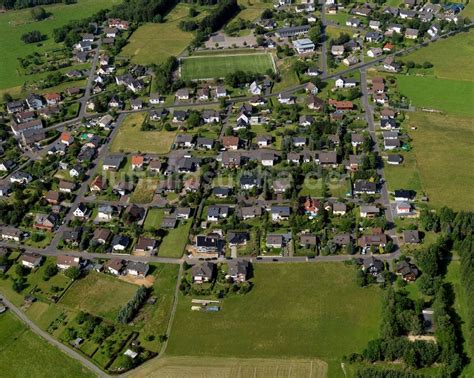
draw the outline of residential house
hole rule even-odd
[[[283,220],[288,220],[290,215],[291,210],[289,206],[272,206],[271,209],[271,217],[273,222],[279,222]]]
[[[215,264],[205,261],[207,262],[200,262],[192,266],[191,271],[192,278],[194,283],[199,284],[209,282],[213,280],[215,268]]]
[[[80,257],[63,254],[59,254],[57,258],[57,267],[62,270],[64,270],[68,269],[72,267],[79,268],[81,264],[81,259]]]
[[[380,214],[380,210],[378,207],[371,205],[361,205],[360,208],[360,217],[363,218],[373,218],[379,215]]]
[[[228,279],[232,279],[233,282],[244,282],[248,279],[250,271],[250,262],[247,260],[232,260],[228,262],[228,271],[226,277]]]
[[[22,265],[30,269],[35,269],[41,265],[42,259],[43,259],[41,255],[34,253],[23,253],[20,257],[20,261]]]
[[[108,273],[118,276],[122,274],[124,269],[126,265],[125,261],[119,258],[114,258],[105,262],[104,267]]]
[[[125,274],[140,278],[145,278],[149,270],[149,265],[145,263],[141,262],[128,261],[126,265],[125,272]]]

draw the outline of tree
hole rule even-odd
[[[43,7],[33,7],[30,12],[33,19],[37,21],[40,21],[47,18],[48,17],[48,13],[46,11]]]
[[[69,278],[74,281],[80,277],[81,273],[81,271],[76,267],[70,267],[64,271],[65,276]]]
[[[26,276],[30,273],[30,269],[23,265],[16,265],[15,270],[16,274],[21,277],[25,277]]]
[[[33,30],[33,31],[25,33],[21,36],[21,40],[25,43],[27,43],[27,44],[40,42],[46,39],[46,36],[42,34],[41,33],[41,32],[37,30]]]
[[[48,264],[45,269],[43,278],[46,280],[54,276],[58,273],[58,267],[54,264]]]

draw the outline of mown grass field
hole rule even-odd
[[[147,23],[141,26],[133,33],[129,39],[129,43],[122,49],[120,55],[131,58],[132,62],[139,64],[155,64],[163,62],[169,57],[179,55],[189,44],[193,38],[194,34],[190,32],[184,32],[179,27],[179,22],[187,16],[189,11],[189,7],[180,4],[173,9],[166,17],[164,23]]]
[[[223,55],[217,55],[193,57],[181,60],[181,77],[185,80],[190,80],[225,77],[228,74],[240,70],[248,72],[260,73],[264,73],[269,69],[273,69],[272,59],[270,54],[249,54],[245,55],[233,55],[229,56]]]
[[[134,113],[128,115],[124,121],[120,126],[118,131],[114,139],[111,144],[111,152],[134,152],[151,153],[164,154],[170,151],[170,149],[176,135],[176,131],[141,131],[141,126],[146,117],[146,113]]]
[[[385,164],[384,169],[385,177],[390,191],[401,189],[413,190],[417,192],[423,192],[423,185],[418,168],[416,159],[413,152],[403,153],[404,160],[402,165],[393,165]]]
[[[0,316],[0,366],[2,367],[0,375],[6,377],[26,377],[30,376],[39,377],[91,377],[95,376],[91,372],[69,357],[39,337],[26,327],[13,313],[8,312]]]
[[[159,359],[155,359],[144,365],[131,373],[129,376],[139,378],[144,376],[149,377],[162,377],[175,378],[187,376],[200,377],[213,377],[228,378],[251,377],[265,378],[266,377],[277,377],[297,378],[301,377],[310,378],[322,378],[327,376],[327,364],[320,360],[298,359],[253,359],[190,357],[166,357]]]
[[[139,339],[142,346],[157,353],[161,350],[161,343],[158,336],[165,334],[167,328],[173,302],[174,293],[178,275],[179,267],[177,264],[152,264],[150,267],[151,274],[155,277],[155,281],[153,285],[153,295],[157,296],[157,304],[150,306],[145,306],[134,320],[134,322],[140,330],[140,334]],[[154,336],[151,340],[146,336]]]
[[[192,222],[191,220],[186,220],[188,221],[181,220],[177,228],[168,231],[168,233],[163,239],[159,247],[158,251],[158,255],[162,257],[171,257],[178,258],[182,256],[185,247],[188,242],[188,237]]]
[[[338,368],[342,355],[361,350],[369,340],[377,336],[381,306],[379,289],[375,287],[367,288],[359,288],[355,282],[356,273],[354,269],[341,263],[323,263],[319,264],[266,264],[254,265],[254,287],[248,294],[241,296],[231,296],[223,300],[221,311],[217,313],[191,312],[191,298],[180,295],[174,323],[166,353],[172,356],[234,357],[243,358],[319,358]]]
[[[399,75],[397,79],[398,88],[401,94],[405,96],[410,100],[411,104],[418,108],[423,107],[425,108],[439,110],[451,114],[461,116],[474,116],[474,107],[472,106],[474,98],[474,82],[455,80],[442,79],[430,76],[423,77],[415,76],[403,76]]]
[[[43,74],[31,76],[22,76],[18,71],[19,66],[18,57],[24,57],[34,52],[42,54],[48,51],[61,47],[61,45],[54,42],[52,35],[53,30],[65,24],[71,20],[81,19],[91,15],[104,8],[110,8],[115,4],[119,3],[121,0],[79,0],[77,3],[68,5],[60,4],[42,6],[52,15],[44,21],[36,22],[31,18],[30,9],[16,10],[0,14],[0,54],[1,58],[0,71],[0,89],[3,89],[21,86],[25,80],[29,80],[36,79]],[[38,44],[25,44],[21,39],[22,34],[38,29],[43,34],[47,35],[48,39]]]
[[[263,10],[267,9],[272,8],[273,3],[269,1],[259,0],[237,0],[242,9],[235,18],[241,18],[245,20],[253,21],[259,17],[263,11]]]
[[[474,163],[474,151],[473,147],[474,131],[472,124],[473,119],[420,112],[407,114],[407,126],[417,126],[417,130],[409,133],[413,140],[412,146],[414,147],[412,151],[416,160],[416,166],[419,172],[424,189],[429,197],[432,205],[439,208],[445,205],[456,210],[474,210],[474,193],[472,189],[474,182],[474,172],[472,168]],[[390,177],[386,178],[390,183]]]
[[[59,303],[69,308],[85,311],[111,320],[115,320],[118,310],[131,299],[137,290],[137,286],[130,284],[108,275],[92,272],[90,272],[86,277],[75,282],[70,288]]]
[[[472,58],[474,55],[474,29],[468,32],[461,33],[449,38],[439,40],[411,54],[404,56],[402,60],[405,62],[409,61],[413,61],[421,64],[426,61],[430,61],[434,65],[433,70],[435,76],[439,78],[466,81],[474,81],[474,66],[472,63]],[[474,16],[474,3],[467,6],[472,10]]]

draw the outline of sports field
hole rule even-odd
[[[171,335],[166,353],[173,356],[232,357],[240,358],[322,359],[337,370],[343,355],[362,349],[369,340],[377,336],[379,327],[380,304],[380,291],[377,287],[363,288],[358,287],[355,282],[356,273],[353,268],[340,263],[294,264],[254,264],[254,287],[248,294],[231,296],[223,300],[221,311],[217,313],[191,312],[191,298],[180,295]]]
[[[431,204],[438,208],[445,205],[456,210],[474,210],[474,193],[472,189],[474,182],[474,172],[472,168],[474,164],[474,151],[473,147],[474,131],[472,124],[472,118],[468,118],[420,112],[407,113],[407,127],[416,126],[418,130],[410,132],[410,136],[413,140],[413,149],[411,153],[415,154],[416,166],[421,178],[423,189],[427,192]],[[402,169],[405,167],[393,167]]]
[[[114,320],[119,309],[129,301],[135,293],[138,287],[134,285],[121,281],[113,277],[102,274],[91,272],[85,277],[75,282],[70,288],[60,302],[63,305],[78,310],[84,311],[113,320]]]
[[[165,154],[169,152],[177,132],[175,131],[142,131],[141,126],[146,118],[146,113],[133,113],[128,115],[121,125],[120,125],[117,133],[111,144],[111,152],[134,152]]]
[[[74,378],[95,376],[91,372],[53,346],[49,344],[26,327],[14,314],[7,311],[6,313],[0,315],[0,361],[1,371],[0,375],[4,377],[26,377],[30,376],[39,377],[69,377]]]
[[[190,80],[214,78],[220,78],[224,77],[228,74],[239,70],[248,72],[259,73],[264,73],[269,69],[273,69],[273,62],[270,54],[243,54],[241,55],[217,55],[192,57],[181,60],[181,76],[183,80]]]
[[[431,76],[422,77],[416,76],[405,76],[399,75],[397,79],[398,86],[400,93],[407,97],[413,106],[439,110],[453,115],[462,116],[474,116],[474,107],[472,106],[474,98],[474,82],[457,80],[442,79]]]
[[[193,38],[194,34],[190,32],[184,32],[178,26],[180,21],[187,18],[189,7],[184,4],[179,4],[167,15],[164,23],[146,23],[139,27],[131,36],[128,41],[129,42],[121,51],[120,56],[130,57],[133,62],[139,64],[153,64],[161,63],[171,56],[177,56],[186,48]]]
[[[42,6],[52,15],[45,20],[36,23],[31,17],[30,9],[26,9],[11,11],[4,13],[0,13],[0,54],[1,58],[0,69],[0,89],[12,88],[11,92],[19,91],[19,88],[15,89],[11,87],[20,87],[25,80],[31,80],[37,78],[42,75],[23,76],[18,72],[19,66],[18,58],[23,57],[35,52],[42,54],[56,48],[61,47],[61,45],[54,42],[52,35],[53,30],[67,23],[71,20],[81,19],[89,16],[95,13],[101,9],[108,8],[120,2],[120,0],[78,0],[77,3],[68,5],[62,4],[48,5]],[[38,44],[26,44],[20,39],[24,33],[36,30],[48,36],[48,39]]]

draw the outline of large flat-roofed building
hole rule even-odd
[[[301,54],[310,52],[314,52],[315,48],[315,45],[310,39],[306,38],[304,39],[300,39],[293,41],[293,46],[298,53]]]
[[[275,33],[277,37],[282,38],[287,38],[307,34],[311,26],[307,25],[303,25],[301,26],[287,27],[278,29]]]

